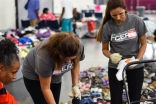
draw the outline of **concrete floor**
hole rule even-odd
[[[102,53],[101,44],[96,42],[96,40],[94,39],[81,39],[85,47],[85,58],[81,63],[81,71],[93,66],[101,65],[103,66],[107,66],[108,60]],[[7,86],[5,86],[15,98],[19,103],[20,104],[33,104],[32,100],[24,85],[23,80],[24,79],[21,79],[17,80]],[[60,102],[67,102],[70,98],[68,96],[68,94],[71,90],[71,81],[70,72],[69,72],[65,74],[62,79],[63,79],[61,92],[60,101]],[[156,14],[146,14],[145,17],[147,17],[152,21],[156,23],[156,18],[155,20]]]
[[[145,14],[145,17],[148,17],[149,19],[150,20],[155,23],[156,23],[156,14]]]

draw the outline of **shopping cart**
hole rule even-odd
[[[144,100],[137,101],[133,101],[131,102],[129,97],[128,90],[126,86],[126,80],[124,79],[124,75],[125,73],[124,72],[130,65],[137,64],[145,63],[156,62],[156,60],[144,60],[142,61],[138,61],[132,62],[126,65],[123,70],[122,75],[122,76],[124,80],[123,80],[125,88],[126,96],[127,96],[127,100],[128,104],[132,104],[140,102],[151,101],[156,100],[156,98],[152,98]]]

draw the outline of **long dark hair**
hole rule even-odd
[[[124,0],[108,0],[106,8],[105,15],[102,21],[102,23],[99,28],[96,39],[98,42],[102,42],[101,41],[102,30],[105,23],[110,19],[111,19],[110,11],[113,9],[115,9],[119,7],[125,9],[127,14],[127,8],[125,3]]]
[[[62,66],[64,62],[65,61],[61,59],[60,56],[61,54],[64,58],[68,57],[75,56],[77,57],[74,59],[73,58],[74,68],[75,66],[79,61],[80,59],[80,53],[82,48],[79,40],[75,35],[76,34],[63,32],[62,33],[58,33],[50,37],[48,42],[40,48],[40,50],[45,49],[46,49],[51,59],[54,64],[55,69],[56,68],[58,68],[62,67]]]

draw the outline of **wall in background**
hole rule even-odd
[[[146,8],[146,10],[156,10],[156,0],[125,0],[128,10],[136,10],[136,6],[145,6]]]
[[[78,11],[80,11],[84,9],[88,9],[87,5],[93,5],[94,1],[95,0],[73,0],[74,3],[77,8]],[[56,14],[60,14],[62,10],[61,1],[62,0],[53,0],[54,4],[54,9],[53,7],[54,10],[55,15]]]
[[[17,0],[18,8],[18,20],[19,28],[22,28],[21,24],[21,20],[28,20],[27,16],[28,14],[27,9],[26,11],[24,7],[25,5],[28,0]],[[41,14],[43,10],[43,8],[49,8],[49,11],[52,12],[52,7],[53,3],[52,5],[52,0],[40,0],[40,7],[39,14]]]
[[[16,28],[15,11],[16,7],[15,9],[15,0],[0,0],[0,30],[10,28]]]

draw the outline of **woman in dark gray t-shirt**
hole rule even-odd
[[[22,70],[24,78],[24,82],[26,87],[32,98],[35,104],[58,104],[59,102],[60,93],[61,85],[61,79],[64,74],[65,73],[71,70],[72,82],[73,86],[72,87],[73,96],[81,98],[81,94],[77,85],[78,83],[78,77],[80,69],[80,61],[84,59],[84,48],[81,42],[80,41],[74,34],[70,33],[58,33],[44,40],[37,46],[28,53],[24,60]]]
[[[109,0],[107,4],[107,7],[105,12],[105,16],[101,25],[98,33],[97,40],[98,41],[102,42],[102,49],[103,53],[106,57],[110,58],[108,66],[109,68],[108,73],[109,77],[109,81],[111,97],[111,104],[122,104],[123,83],[123,81],[118,81],[116,77],[116,73],[118,72],[117,67],[120,60],[130,58],[133,56],[136,58],[132,61],[137,61],[141,60],[146,48],[146,38],[145,34],[147,31],[146,27],[143,21],[140,17],[137,16],[132,14],[128,14],[124,0]],[[143,65],[138,65],[134,64],[136,65],[132,65],[128,68],[130,68],[133,70],[128,70],[126,71],[130,100],[133,101],[140,100],[143,80]],[[138,104],[140,103],[136,103],[134,104]],[[110,50],[109,48],[110,45]]]

